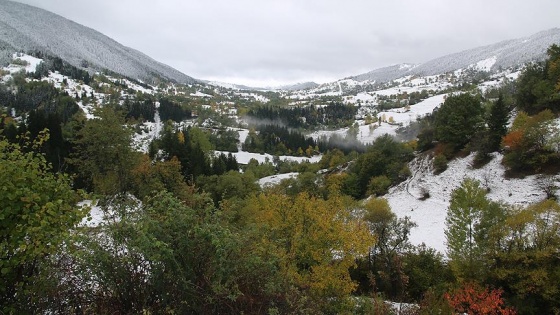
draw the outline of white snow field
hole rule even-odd
[[[283,180],[297,177],[300,174],[296,172],[291,172],[293,173],[287,173],[269,176],[268,177],[264,177],[258,180],[258,184],[259,184],[261,188],[265,188],[271,186],[277,185],[278,184]]]

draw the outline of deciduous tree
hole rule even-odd
[[[467,283],[457,290],[450,294],[446,294],[445,297],[455,311],[461,314],[486,315],[516,315],[515,309],[505,306],[504,300],[501,296],[503,292],[502,290],[491,290],[487,288],[482,288],[474,283]]]
[[[352,291],[356,288],[356,284],[350,279],[349,268],[353,266],[357,257],[366,253],[369,246],[373,245],[373,239],[365,224],[352,215],[352,202],[340,196],[333,196],[328,200],[319,199],[303,193],[293,197],[277,194],[260,195],[250,200],[250,211],[255,223],[260,227],[262,242],[273,245],[281,273],[287,281],[301,290],[311,297],[315,303],[321,303],[323,310],[334,304],[344,302]]]
[[[76,168],[80,177],[84,180],[88,188],[98,193],[110,195],[129,191],[131,182],[131,171],[135,164],[139,155],[131,149],[131,130],[125,126],[123,114],[116,111],[109,107],[103,107],[95,112],[96,117],[86,121],[75,140],[76,149],[70,161]]]
[[[461,280],[468,280],[472,281],[481,279],[485,270],[486,263],[483,258],[489,249],[488,236],[491,232],[492,227],[505,220],[505,212],[500,204],[489,201],[486,197],[487,191],[481,187],[479,181],[468,178],[462,182],[461,186],[452,192],[450,205],[447,212],[445,233],[447,242],[448,256],[451,259],[450,264],[456,275]]]
[[[0,139],[0,277],[0,311],[7,314],[29,311],[31,306],[30,296],[39,293],[35,285],[37,271],[42,262],[50,255],[55,253],[72,228],[80,221],[85,211],[76,206],[79,196],[72,188],[68,176],[53,173],[44,156],[33,152],[33,147],[23,148],[16,144],[10,144],[4,139]],[[35,142],[35,149],[48,139],[47,133],[42,133]],[[30,142],[25,144],[31,146]]]
[[[507,218],[504,223],[499,225],[499,230],[490,237],[496,239],[495,243],[500,245],[491,256],[494,262],[492,267],[493,271],[488,281],[504,288],[505,295],[520,312],[528,314],[553,314],[560,311],[560,289],[557,284],[560,280],[560,259],[557,254],[560,247],[560,206],[556,201],[547,200],[524,208],[518,209]]]
[[[378,198],[372,198],[363,206],[364,214],[364,220],[367,224],[369,229],[376,239],[375,245],[371,247],[367,260],[365,260],[365,264],[361,263],[360,267],[362,273],[369,276],[372,283],[374,292],[379,292],[384,294],[392,299],[402,300],[405,298],[408,281],[408,276],[404,273],[403,264],[403,256],[406,251],[412,247],[409,241],[410,230],[417,225],[407,217],[399,218],[392,212],[387,200]]]

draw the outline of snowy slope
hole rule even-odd
[[[293,173],[289,173],[274,175],[262,178],[258,180],[258,184],[259,184],[261,188],[270,187],[279,184],[282,180],[286,179],[295,178],[299,175],[299,173],[291,172]]]
[[[320,85],[314,82],[305,82],[303,83],[298,83],[290,85],[286,85],[274,88],[272,89],[275,90],[284,90],[288,91],[299,90],[303,90],[315,88],[319,86]]]
[[[367,73],[355,76],[350,78],[359,81],[374,81],[378,83],[382,82],[386,82],[406,76],[416,66],[409,64],[399,64],[385,67],[374,70]]]
[[[15,53],[11,56],[13,60],[20,60],[27,64],[24,66],[22,65],[10,64],[3,69],[7,71],[11,74],[13,74],[23,70],[27,73],[35,72],[38,65],[43,62],[43,60],[35,57],[24,54],[19,53]]]
[[[411,162],[409,166],[413,174],[412,178],[391,189],[385,197],[388,201],[393,211],[400,217],[408,216],[419,225],[411,231],[411,240],[414,245],[423,243],[445,254],[446,248],[444,231],[445,227],[445,219],[450,200],[451,192],[460,185],[464,178],[473,178],[479,180],[484,188],[489,188],[488,198],[495,201],[501,201],[511,205],[518,205],[525,206],[543,200],[546,196],[542,189],[538,188],[536,176],[529,176],[523,179],[505,179],[503,175],[505,170],[501,164],[502,156],[496,153],[493,160],[481,169],[473,169],[471,165],[474,155],[473,153],[467,157],[451,161],[447,170],[438,175],[433,175],[430,159],[423,157],[418,158]],[[423,201],[419,199],[422,195],[424,190],[429,192],[430,198]]]
[[[0,0],[0,62],[6,63],[5,56],[17,51],[30,51],[39,50],[59,57],[77,67],[87,66],[96,70],[106,69],[122,75],[149,82],[156,77],[162,77],[182,83],[190,83],[196,80],[168,66],[154,60],[140,52],[122,45],[108,37],[94,30],[73,22],[55,14],[38,8],[15,2]]]
[[[248,151],[240,151],[238,152],[233,152],[231,153],[236,159],[238,163],[243,164],[248,164],[252,158],[260,163],[264,163],[268,161],[272,162],[275,156],[265,153],[265,154],[246,152]],[[285,156],[277,156],[282,161],[292,161],[302,163],[300,162],[305,162],[316,163],[320,161],[323,155],[317,155],[311,157]],[[222,153],[227,155],[231,152],[221,151],[215,151],[216,155]]]
[[[377,138],[385,134],[396,135],[396,130],[401,126],[405,126],[416,120],[420,117],[426,116],[427,114],[432,113],[434,109],[442,104],[447,94],[439,94],[411,106],[408,111],[403,108],[394,109],[377,113],[377,117],[380,118],[384,117],[387,121],[390,117],[395,122],[390,124],[386,122],[365,125],[364,121],[359,121],[359,131],[356,139],[364,144],[370,144]],[[344,138],[349,128],[342,128],[344,129],[332,130],[326,130],[318,131],[308,134],[316,140],[323,136],[329,137],[335,133]]]
[[[514,68],[522,65],[528,62],[545,59],[547,49],[550,45],[560,43],[560,28],[555,28],[546,31],[540,32],[529,37],[504,41],[494,44],[480,47],[460,52],[437,58],[419,65],[413,66],[408,64],[396,65],[377,69],[367,73],[355,76],[351,78],[357,81],[374,81],[378,83],[386,82],[407,76],[424,76],[442,74],[462,69],[473,68],[485,71],[497,71],[501,69]]]

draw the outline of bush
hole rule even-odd
[[[386,176],[385,175],[381,175],[381,176],[372,177],[370,180],[368,187],[368,193],[374,195],[378,196],[386,194],[391,184],[391,180]]]
[[[473,168],[478,169],[480,169],[491,161],[493,157],[490,153],[483,151],[478,151],[475,156],[473,160]]]
[[[444,257],[440,253],[424,244],[422,244],[407,252],[403,257],[403,269],[408,278],[407,289],[408,297],[415,302],[419,302],[426,298],[429,291],[433,294],[437,292],[440,297],[446,290],[448,284],[454,281],[453,275],[449,265],[445,262]]]
[[[19,58],[15,58],[17,59],[12,60],[12,64],[17,65],[24,66],[28,66],[29,64],[29,62],[25,60]]]
[[[511,315],[516,314],[515,310],[504,305],[505,303],[501,296],[504,291],[496,289],[492,290],[487,288],[483,288],[476,284],[467,283],[457,290],[450,294],[446,293],[444,297],[455,311],[459,313],[478,314],[482,315],[487,314]]]
[[[446,314],[452,314],[453,309],[447,300],[443,295],[437,293],[432,290],[428,290],[424,295],[422,301],[420,302],[418,315]]]
[[[420,188],[421,196],[419,199],[423,201],[429,199],[431,197],[430,194],[429,190],[425,187]]]
[[[448,166],[448,161],[446,157],[442,154],[437,154],[433,160],[434,173],[437,174],[439,174],[446,170]]]

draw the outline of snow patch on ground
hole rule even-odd
[[[399,124],[407,125],[414,121],[416,121],[418,117],[422,117],[433,112],[434,109],[442,104],[446,98],[447,94],[441,94],[426,99],[414,105],[411,105],[409,111],[407,111],[403,108],[400,108],[382,112],[378,113],[378,118],[380,118],[384,115],[387,120],[392,116],[394,123]]]
[[[7,75],[3,76],[1,81],[4,83],[8,82],[13,76],[15,74],[20,72],[31,73],[35,72],[38,65],[43,62],[43,60],[26,54],[18,53],[13,53],[13,60],[20,59],[18,60],[24,61],[27,65],[23,65],[11,63],[5,67],[1,69],[7,73]]]
[[[232,128],[228,128],[228,129],[236,131],[239,133],[238,144],[238,148],[239,152],[232,152],[231,153],[236,159],[238,163],[247,165],[251,159],[255,159],[260,163],[273,162],[274,156],[270,154],[264,154],[247,152],[242,150],[242,145],[245,141],[249,133],[249,129]],[[300,163],[305,162],[316,163],[320,161],[323,155],[316,155],[311,157],[285,156],[279,156],[278,158],[283,161],[295,161]],[[215,151],[216,156],[222,153],[228,155],[230,152],[224,151]]]
[[[206,94],[199,91],[195,92],[197,93],[191,93],[190,96],[195,97],[199,97],[210,98],[214,97],[212,95]]]
[[[160,118],[159,111],[156,111],[154,118],[154,122],[146,121],[137,127],[140,128],[140,132],[134,133],[132,141],[132,145],[136,150],[144,153],[148,153],[149,146],[150,142],[156,139],[160,135],[163,124]]]
[[[96,204],[98,203],[91,200],[85,200],[78,203],[78,207],[90,207],[90,213],[84,217],[79,225],[79,226],[90,227],[95,227],[100,225],[105,219],[105,215],[101,208]]]
[[[410,110],[406,111],[404,108],[400,108],[381,112],[376,117],[381,118],[384,116],[387,121],[392,116],[393,123],[382,122],[381,124],[377,123],[366,125],[364,121],[359,121],[359,131],[357,136],[357,140],[365,144],[369,144],[379,137],[385,134],[396,135],[396,130],[401,126],[405,126],[418,119],[418,117],[422,117],[433,112],[434,109],[442,104],[447,94],[441,94],[429,98],[418,103],[410,106]],[[314,132],[309,135],[316,140],[323,136],[329,137],[334,134],[338,134],[341,138],[345,136],[349,128],[342,128],[342,129],[327,131],[318,131]]]
[[[115,83],[119,83],[120,84],[125,85],[130,89],[134,90],[135,92],[139,92],[152,95],[156,93],[155,92],[154,89],[158,89],[153,87],[152,88],[152,89],[145,88],[145,87],[135,83],[127,79],[120,79],[114,78],[110,76],[107,76],[108,79]]]
[[[125,215],[136,213],[141,209],[142,205],[141,201],[131,194],[128,194],[127,199],[130,203],[124,207],[120,207],[116,210],[109,200],[109,204],[102,206],[99,205],[99,200],[83,200],[76,205],[79,207],[89,207],[90,211],[82,220],[78,225],[80,227],[98,227],[110,222],[119,222],[124,214]]]
[[[481,71],[485,71],[489,72],[497,60],[497,56],[493,56],[484,60],[482,60],[476,63],[473,67],[474,68]]]
[[[12,64],[9,65],[5,68],[4,69],[8,71],[12,74],[16,73],[24,69],[26,73],[31,73],[36,71],[36,67],[41,63],[43,62],[43,60],[26,54],[16,53],[13,54],[13,59],[19,59],[26,62],[28,64],[24,66],[20,65]]]
[[[391,189],[385,197],[388,201],[394,213],[399,217],[408,216],[419,225],[411,231],[411,242],[417,245],[424,243],[442,253],[446,253],[446,242],[444,233],[445,227],[445,219],[450,200],[451,192],[458,187],[465,178],[469,177],[480,181],[483,187],[489,188],[488,198],[494,201],[500,201],[512,205],[526,206],[545,199],[545,193],[538,187],[535,176],[529,176],[522,179],[504,179],[505,168],[501,165],[502,155],[496,153],[492,161],[480,169],[475,169],[471,167],[474,155],[456,159],[450,162],[447,170],[438,175],[434,175],[430,160],[425,157],[420,157],[412,161],[409,166],[413,174],[410,179]],[[430,197],[423,201],[419,199],[425,191],[429,192]]]
[[[107,94],[99,93],[95,92],[93,88],[88,85],[82,83],[81,81],[77,81],[67,76],[61,74],[57,71],[54,72],[49,72],[49,77],[44,77],[40,80],[48,82],[52,84],[58,89],[63,90],[69,94],[70,96],[74,96],[78,95],[80,97],[93,95],[100,104],[103,101]]]
[[[78,103],[77,101],[78,106],[81,108],[85,115],[87,119],[92,119],[96,116],[93,115],[94,108],[91,104],[85,105],[84,106],[83,101],[79,101]]]
[[[230,153],[235,156],[238,163],[243,164],[248,164],[251,159],[255,159],[260,163],[272,162],[275,156],[268,154],[252,153],[244,151]],[[285,156],[279,156],[278,158],[282,161],[294,161],[299,163],[304,162],[316,163],[320,161],[323,155],[318,155],[310,157]],[[221,153],[228,155],[230,152],[224,151],[215,151],[215,154],[219,155]]]
[[[264,103],[268,103],[270,100],[266,97],[262,95],[256,93],[240,92],[237,92],[233,93],[237,96],[238,96],[247,100],[251,100],[252,99],[256,101]]]
[[[444,79],[440,79],[436,76],[425,76],[427,77],[413,78],[407,77],[394,81],[399,83],[399,85],[381,90],[377,90],[373,92],[377,95],[384,96],[398,95],[406,92],[407,93],[421,92],[422,90],[433,91],[440,91],[453,85]]]
[[[257,181],[261,188],[263,188],[273,186],[279,184],[282,180],[296,177],[300,174],[296,172],[291,172],[293,173],[289,173],[274,175],[262,178]]]

